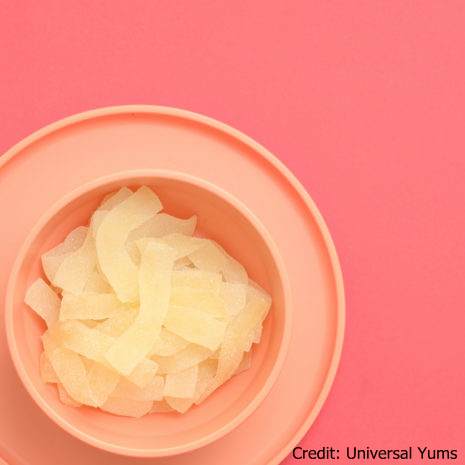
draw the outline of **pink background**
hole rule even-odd
[[[0,27],[0,153],[37,128],[69,114],[101,106],[130,103],[164,104],[190,109],[229,123],[260,141],[292,169],[315,199],[328,223],[339,252],[345,278],[347,301],[347,332],[339,373],[324,409],[303,442],[302,447],[344,446],[403,447],[410,445],[457,448],[464,445],[465,392],[464,349],[465,281],[465,3],[461,1],[185,1],[86,1],[65,2],[59,1],[2,2]]]

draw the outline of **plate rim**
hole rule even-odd
[[[322,386],[315,402],[305,419],[292,436],[274,457],[268,460],[268,465],[278,465],[302,439],[309,430],[320,412],[334,383],[341,358],[345,332],[346,308],[343,275],[340,263],[334,242],[324,219],[316,204],[302,184],[286,165],[260,143],[234,127],[208,116],[192,111],[174,107],[158,105],[138,104],[106,106],[77,113],[57,120],[44,126],[25,137],[4,152],[0,157],[0,171],[11,160],[24,149],[48,135],[63,128],[88,120],[106,116],[112,116],[120,114],[150,114],[171,116],[196,122],[209,126],[224,133],[245,144],[269,163],[285,177],[298,194],[316,223],[324,241],[331,265],[335,285],[336,305],[336,330],[332,353],[328,369]]]

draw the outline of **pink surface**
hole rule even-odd
[[[464,442],[463,431],[465,381],[463,335],[465,295],[463,291],[465,168],[463,124],[465,117],[465,28],[465,6],[462,1],[388,2],[364,1],[328,2],[239,2],[173,2],[78,2],[41,2],[4,2],[0,24],[0,153],[36,128],[59,118],[88,108],[120,103],[156,103],[188,108],[230,123],[263,143],[295,172],[318,204],[332,231],[344,272],[347,302],[347,321],[345,345],[338,377],[320,416],[302,443],[303,447],[330,445],[342,448],[349,445],[458,447]],[[37,434],[24,424],[17,434]]]

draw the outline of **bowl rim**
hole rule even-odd
[[[181,454],[206,446],[227,434],[237,427],[253,413],[270,392],[284,364],[290,341],[292,322],[292,298],[289,278],[281,254],[270,233],[252,211],[232,194],[211,182],[191,174],[174,170],[160,169],[137,169],[122,171],[99,177],[84,183],[61,197],[44,212],[32,228],[17,253],[9,278],[6,290],[5,307],[5,324],[8,348],[16,370],[28,393],[45,414],[63,429],[80,440],[93,446],[116,454],[135,457],[163,457]],[[174,180],[185,182],[210,192],[219,197],[231,205],[250,222],[262,238],[273,259],[282,285],[284,301],[284,320],[283,333],[278,352],[270,373],[261,388],[244,409],[218,429],[198,439],[178,446],[159,448],[136,448],[123,446],[105,441],[83,431],[56,412],[40,394],[23,366],[14,332],[13,315],[13,296],[20,269],[33,241],[47,223],[62,209],[81,196],[101,186],[126,179],[135,177]]]

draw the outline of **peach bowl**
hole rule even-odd
[[[208,444],[225,435],[251,415],[270,390],[283,364],[289,342],[292,308],[289,283],[279,252],[267,231],[250,211],[231,195],[207,181],[180,172],[161,170],[138,170],[118,173],[91,181],[68,194],[50,208],[40,219],[29,234],[16,259],[7,288],[5,314],[8,345],[16,369],[27,390],[38,405],[50,418],[68,432],[91,445],[121,455],[145,457],[160,457],[188,452]],[[135,187],[148,184],[158,194],[167,213],[183,217],[198,215],[198,231],[207,237],[214,239],[245,266],[250,276],[272,295],[273,304],[264,326],[262,341],[253,350],[252,368],[228,381],[204,402],[182,415],[173,413],[153,414],[137,419],[121,417],[87,407],[74,408],[64,405],[59,401],[55,387],[42,383],[39,373],[40,336],[45,330],[45,324],[24,305],[25,292],[30,284],[42,274],[40,259],[42,254],[63,240],[67,233],[77,226],[87,224],[91,214],[105,195],[123,186]]]

